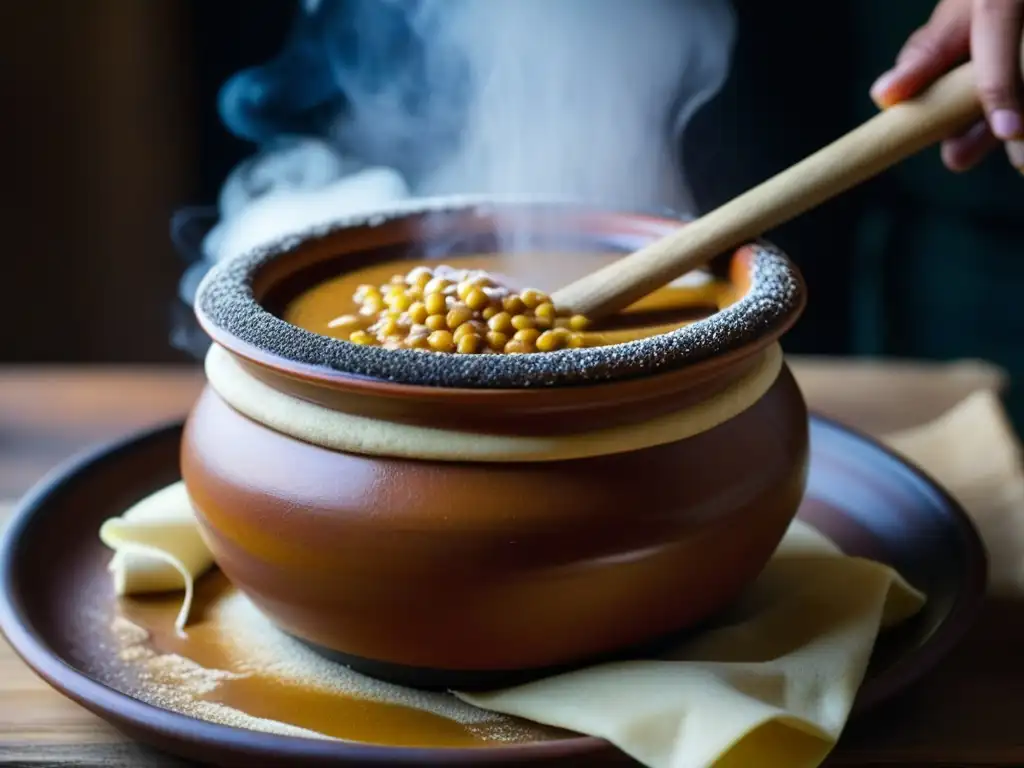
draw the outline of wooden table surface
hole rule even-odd
[[[1024,765],[1024,602],[991,599],[976,627],[939,669],[903,697],[851,724],[832,761],[837,765],[921,767],[958,766],[965,768]],[[124,435],[139,428],[183,416],[198,392],[202,379],[198,368],[56,368],[0,368],[0,500],[17,497],[54,465],[87,446]],[[1002,387],[1000,371],[974,362],[950,364],[860,363],[816,359],[795,361],[794,370],[813,408],[875,435],[923,423],[945,411],[974,389]],[[126,741],[97,718],[46,687],[0,639],[0,765],[39,766],[176,766],[184,764]]]

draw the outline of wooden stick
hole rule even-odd
[[[552,296],[555,305],[595,319],[625,308],[647,294],[720,254],[740,245],[797,216],[885,170],[908,157],[968,127],[984,115],[974,87],[973,64],[967,63],[945,75],[917,98],[892,106],[836,141],[784,171],[662,239],[556,291]]]

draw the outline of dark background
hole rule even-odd
[[[224,175],[254,148],[226,133],[216,114],[216,94],[224,80],[239,70],[268,60],[280,49],[295,8],[290,0],[37,0],[0,3],[0,48],[3,59],[1,137],[7,153],[3,206],[5,299],[0,303],[0,362],[157,362],[187,359],[168,344],[171,309],[183,263],[167,237],[169,216],[181,204],[214,202]],[[964,178],[947,173],[930,153],[770,234],[798,262],[808,278],[812,297],[806,315],[786,344],[789,352],[943,357],[982,356],[1005,365],[1014,375],[1024,371],[1024,322],[1016,308],[1024,278],[1019,259],[1024,228],[1024,186],[1000,156]],[[733,71],[723,93],[697,116],[685,146],[688,177],[703,208],[715,205],[822,146],[874,113],[866,92],[873,77],[887,67],[907,34],[928,17],[931,0],[738,1],[739,35]]]
[[[216,115],[216,94],[222,82],[235,71],[271,57],[280,46],[295,8],[293,2],[279,0],[33,0],[26,2],[0,2],[0,50],[2,54],[0,145],[6,149],[6,177],[0,215],[6,242],[2,258],[4,299],[0,304],[0,362],[162,362],[188,359],[168,344],[172,302],[184,263],[175,253],[168,236],[169,216],[179,204],[213,202],[225,174],[254,148],[226,134]]]

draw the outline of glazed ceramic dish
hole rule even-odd
[[[204,278],[196,303],[198,320],[215,343],[206,361],[209,384],[187,422],[180,455],[183,477],[218,567],[284,631],[372,676],[419,687],[469,689],[500,686],[637,650],[691,629],[733,599],[761,570],[782,538],[803,497],[808,453],[806,406],[776,344],[804,307],[804,285],[790,261],[768,244],[753,244],[723,257],[722,274],[735,299],[708,317],[670,331],[618,344],[529,355],[455,355],[360,346],[288,323],[281,317],[297,296],[342,273],[385,261],[411,265],[502,249],[501,231],[529,232],[527,250],[619,253],[639,247],[679,226],[678,220],[557,205],[448,203],[352,222],[299,237],[219,266]]]
[[[125,606],[115,596],[109,572],[110,551],[95,536],[101,523],[177,478],[181,425],[172,425],[97,450],[52,473],[23,499],[4,533],[0,554],[0,628],[20,656],[51,685],[111,722],[125,734],[186,758],[222,766],[431,765],[561,765],[630,764],[615,748],[600,740],[566,733],[543,740],[518,741],[453,748],[449,729],[423,724],[413,729],[401,708],[365,704],[334,726],[348,728],[346,741],[300,738],[245,730],[195,719],[171,710],[134,692],[131,674],[140,657],[120,658],[110,622]],[[881,635],[855,704],[854,716],[896,694],[937,665],[969,627],[983,596],[986,560],[977,534],[962,509],[929,479],[880,446],[841,427],[811,417],[811,456],[807,493],[798,517],[826,534],[847,553],[889,563],[930,597],[923,611],[899,629]],[[252,689],[234,705],[245,712],[270,715],[275,708],[292,724],[313,725],[294,716],[302,707],[273,686]],[[198,590],[204,594],[224,579],[216,570],[203,577]],[[129,610],[141,609],[146,601],[130,601]],[[165,624],[173,623],[174,606],[165,614]],[[401,731],[403,742],[386,736]]]

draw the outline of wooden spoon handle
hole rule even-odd
[[[888,108],[846,135],[793,166],[667,236],[553,293],[554,304],[595,319],[618,311],[683,274],[707,262],[716,255],[756,237],[889,168],[900,161],[972,124],[984,114],[975,92],[973,66],[969,62],[945,75],[917,98]]]

